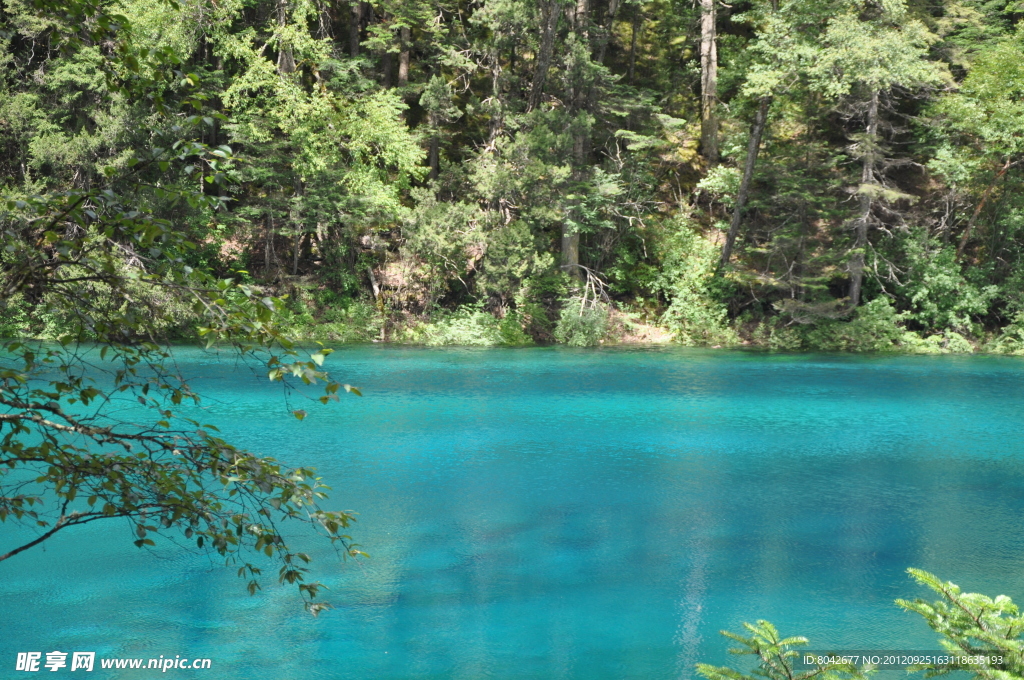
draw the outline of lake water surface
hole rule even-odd
[[[311,406],[303,423],[289,416],[279,387],[213,355],[184,349],[180,359],[205,399],[203,417],[242,445],[288,462],[316,466],[333,489],[338,508],[359,511],[352,534],[372,558],[338,565],[328,550],[306,541],[335,609],[315,620],[304,613],[295,591],[268,580],[262,593],[250,598],[232,568],[159,542],[155,552],[137,550],[125,525],[100,523],[53,539],[0,565],[0,677],[13,677],[16,651],[95,651],[99,657],[209,657],[211,671],[95,670],[88,678],[202,677],[231,679],[546,678],[689,678],[695,662],[726,663],[728,642],[717,633],[757,619],[770,619],[786,635],[806,635],[816,649],[937,649],[936,637],[916,615],[900,612],[895,597],[933,597],[906,577],[906,567],[922,567],[969,590],[1024,598],[1024,361],[1006,358],[797,356],[686,350],[442,349],[345,348],[328,359],[334,377],[361,387],[365,394],[328,407]],[[17,537],[10,527],[0,526],[4,544]]]

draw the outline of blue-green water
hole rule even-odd
[[[115,523],[70,532],[0,565],[0,677],[13,677],[16,651],[95,651],[101,657],[211,657],[213,671],[96,671],[96,677],[340,678],[690,678],[695,661],[725,663],[727,643],[716,633],[762,617],[775,622],[784,634],[805,634],[818,649],[937,649],[936,637],[919,618],[895,608],[893,598],[929,596],[903,573],[908,566],[924,567],[973,591],[1024,597],[1024,361],[997,358],[784,356],[684,350],[432,350],[360,348],[338,351],[329,361],[335,376],[364,388],[364,396],[312,411],[303,423],[289,417],[279,390],[233,364],[195,351],[182,352],[183,364],[206,396],[204,418],[247,447],[298,464],[313,464],[331,484],[339,507],[361,513],[352,533],[372,558],[339,565],[313,543],[317,572],[337,608],[314,620],[304,613],[293,590],[270,583],[250,599],[233,572],[202,556],[165,548],[149,553],[130,546],[129,528]],[[0,529],[4,545],[18,537],[6,525]]]

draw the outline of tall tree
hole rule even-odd
[[[855,152],[861,159],[861,176],[858,188],[859,208],[851,223],[854,237],[848,260],[849,281],[847,309],[855,309],[860,302],[873,208],[877,202],[886,200],[885,179],[878,171],[883,149],[879,136],[880,101],[898,87],[911,90],[939,83],[942,73],[928,58],[928,49],[935,39],[922,22],[913,18],[902,0],[890,0],[877,7],[864,8],[855,3],[848,12],[831,19],[822,42],[819,58],[811,67],[812,78],[826,94],[855,104],[863,114],[864,134],[854,135],[856,142]]]
[[[700,18],[701,115],[701,146],[702,152],[709,165],[716,165],[719,161],[717,104],[718,94],[718,51],[717,28],[717,0],[700,0],[701,13]]]
[[[769,110],[773,101],[772,84],[759,96],[755,116],[750,128],[747,150],[740,182],[728,231],[724,242],[716,271],[717,276],[729,263],[734,245],[742,224],[743,213],[749,197],[756,161],[760,151],[762,137],[767,123]],[[778,0],[771,0],[772,15],[769,20],[774,19],[778,9]],[[778,22],[772,22],[769,26],[777,30]],[[755,81],[754,85],[764,88],[764,84]],[[777,80],[777,76],[771,80]]]
[[[541,18],[541,32],[540,43],[534,68],[528,103],[528,110],[535,109],[540,103],[550,67],[554,49],[557,27],[563,8],[562,0],[539,0],[539,11]]]
[[[590,0],[576,0],[569,13],[570,31],[567,48],[566,99],[568,106],[569,123],[571,127],[571,160],[573,189],[576,197],[570,204],[569,211],[578,214],[580,207],[579,197],[589,173],[588,162],[590,146],[591,121],[589,108],[593,74],[591,67],[591,11]],[[580,241],[579,220],[576,215],[567,215],[562,223],[561,236],[561,267],[573,277],[579,277],[579,245]]]

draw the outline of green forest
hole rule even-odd
[[[861,351],[1024,353],[1024,26],[1024,4],[1006,0],[762,0],[727,4],[710,0],[382,0],[374,2],[303,0],[210,0],[53,3],[5,0],[0,9],[3,75],[0,93],[0,168],[6,225],[26,225],[26,214],[53,214],[56,197],[78,197],[64,236],[11,227],[4,238],[7,271],[79,231],[119,274],[151,270],[168,262],[271,298],[283,328],[308,341],[494,345],[674,342],[694,345]],[[8,336],[56,337],[79,328],[59,298],[108,295],[104,280],[30,282],[8,275],[1,331]],[[162,288],[142,286],[108,303],[145,310],[163,337],[190,340],[202,315]],[[144,247],[95,226],[142,217],[157,225],[163,248]],[[111,219],[113,198],[131,209]]]

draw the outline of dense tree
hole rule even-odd
[[[600,0],[377,1],[334,6],[305,0],[236,2],[122,0],[118,10],[133,27],[138,49],[174,52],[201,84],[208,123],[196,132],[198,143],[231,147],[235,169],[216,192],[193,163],[192,186],[227,197],[222,210],[166,200],[152,209],[200,247],[185,257],[191,267],[224,279],[235,272],[265,292],[290,295],[284,315],[307,336],[349,339],[422,339],[432,323],[474,315],[493,331],[464,341],[552,341],[560,323],[620,329],[608,316],[666,326],[682,342],[756,342],[778,347],[828,347],[837,323],[852,324],[846,349],[904,346],[928,351],[985,344],[1023,312],[1018,149],[1019,13],[1011,2],[755,0],[740,3]],[[88,40],[75,52],[53,49],[58,20],[18,0],[3,4],[5,74],[0,105],[0,157],[6,192],[10,197],[95,188],[105,167],[119,168],[153,140],[155,91],[131,100],[110,91],[97,66],[109,55]],[[21,313],[7,322],[7,334],[56,335]]]

